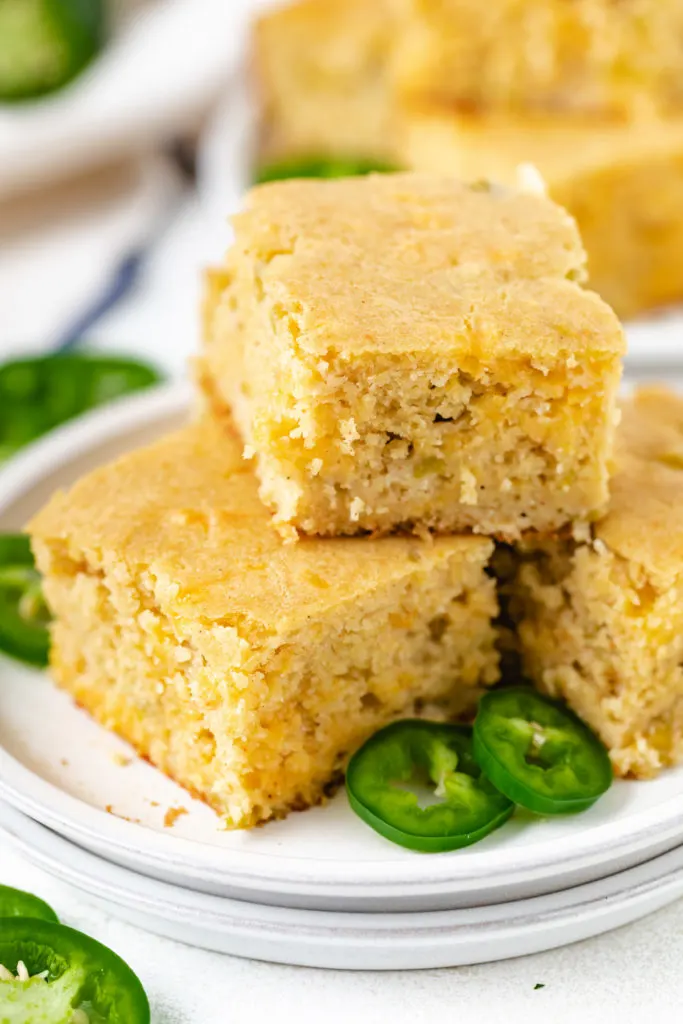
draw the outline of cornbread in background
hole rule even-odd
[[[607,119],[681,111],[683,98],[683,5],[677,0],[491,0],[394,0],[397,14],[391,65],[392,82],[398,93],[420,100],[432,101],[464,110],[527,113],[543,111],[558,115],[582,114]]]
[[[329,181],[288,181],[255,188],[234,223],[236,239],[223,272],[212,275],[207,290],[206,341],[199,375],[216,418],[233,416],[246,444],[245,455],[255,457],[261,497],[284,526],[319,535],[425,527],[444,532],[470,530],[512,539],[529,529],[554,531],[570,520],[590,517],[606,504],[609,457],[624,341],[621,327],[606,303],[580,286],[585,257],[573,219],[546,198],[477,182],[470,187],[452,178],[404,174]]]
[[[611,483],[611,500],[607,515],[594,526],[592,536],[582,541],[557,540],[527,547],[518,569],[511,606],[526,671],[541,691],[563,698],[601,736],[620,775],[651,777],[664,767],[683,761],[683,399],[662,389],[646,389],[625,403],[617,443],[617,469]]]
[[[269,12],[256,21],[252,43],[252,73],[260,106],[260,128],[259,149],[262,159],[276,159],[298,155],[340,155],[382,158],[389,157],[391,108],[385,78],[390,31],[387,11],[389,0],[300,0],[296,3]]]
[[[483,117],[459,114],[434,107],[405,109],[401,117],[400,161],[421,171],[450,172],[466,179],[488,174],[500,182],[515,183],[519,163],[530,160],[544,178],[551,197],[575,216],[588,256],[589,284],[624,318],[683,297],[683,116],[673,121],[647,120],[635,124],[603,123],[587,120],[510,118],[503,115]]]
[[[625,119],[683,111],[683,7],[678,0],[495,0],[484,5],[474,0],[297,0],[261,15],[254,27],[251,68],[261,108],[261,154],[267,158],[306,154],[385,158],[393,156],[393,115],[404,100],[431,103],[459,111],[574,114],[600,119]]]
[[[229,826],[246,827],[320,801],[354,748],[389,720],[427,708],[431,715],[455,715],[474,704],[480,687],[496,682],[498,672],[492,620],[497,610],[494,582],[484,571],[494,545],[487,539],[454,537],[429,542],[411,538],[312,540],[283,546],[258,498],[256,481],[242,458],[241,446],[211,423],[199,423],[92,473],[66,494],[58,492],[31,525],[33,545],[54,619],[51,656],[53,678],[103,725],[118,732],[156,765],[221,813]]]

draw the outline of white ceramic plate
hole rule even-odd
[[[250,186],[255,145],[256,109],[245,82],[236,85],[218,109],[202,139],[198,162],[198,188],[207,217],[215,249],[219,254],[229,246],[231,234],[225,218],[240,207],[244,190]],[[626,364],[635,370],[664,378],[683,365],[683,312],[680,307],[674,307],[626,324],[628,351]]]
[[[349,809],[342,792],[329,804],[249,832],[227,833],[212,812],[140,758],[122,766],[120,756],[133,754],[121,740],[98,727],[42,674],[0,659],[0,796],[20,810],[91,851],[156,878],[226,896],[284,905],[343,910],[428,910],[491,903],[549,892],[604,876],[664,852],[683,841],[683,770],[665,772],[656,782],[616,784],[598,804],[580,816],[554,820],[525,820],[520,815],[488,839],[463,851],[427,857],[388,844],[360,822]],[[60,429],[8,465],[0,474],[0,530],[19,528],[56,488],[67,485],[92,467],[153,438],[185,418],[190,391],[182,384],[126,399]],[[186,809],[170,828],[163,823],[168,808]]]
[[[548,896],[467,909],[421,913],[348,913],[271,907],[199,893],[154,880],[109,863],[81,849],[0,802],[0,825],[26,859],[79,891],[107,911],[149,931],[193,945],[244,957],[305,966],[342,969],[399,970],[455,966],[505,959],[543,951],[603,933],[649,914],[683,895],[683,847],[608,878]]]

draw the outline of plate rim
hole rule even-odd
[[[126,821],[74,796],[36,774],[0,746],[0,796],[38,821],[84,845],[106,848],[127,860],[157,868],[161,865],[204,881],[218,879],[220,884],[238,889],[252,886],[266,892],[359,895],[368,890],[380,896],[439,893],[498,886],[512,887],[518,881],[556,877],[584,866],[605,866],[632,852],[641,852],[683,834],[683,801],[673,799],[615,821],[595,825],[588,834],[580,828],[557,849],[557,842],[551,838],[512,853],[501,864],[500,849],[480,851],[475,862],[449,857],[354,862],[354,877],[349,879],[349,861],[275,856],[257,851],[228,850]],[[187,410],[191,392],[188,382],[165,384],[117,401],[79,417],[29,446],[0,470],[0,515],[23,494],[29,492],[45,475],[86,455],[90,448]],[[627,782],[629,786],[650,784]]]
[[[196,891],[165,881],[148,877],[99,857],[9,806],[0,804],[0,831],[41,859],[40,866],[64,883],[95,896],[117,902],[123,892],[128,900],[146,904],[151,912],[159,914],[162,907],[188,917],[200,914],[222,922],[246,922],[257,927],[302,925],[314,932],[344,925],[345,934],[358,938],[369,933],[377,935],[397,931],[408,932],[416,923],[422,932],[433,934],[476,926],[518,927],[524,921],[536,923],[571,913],[588,912],[591,907],[608,913],[612,903],[624,900],[639,900],[664,887],[683,888],[683,845],[649,860],[609,876],[555,892],[480,906],[420,911],[368,912],[294,908],[264,904]],[[58,852],[52,853],[49,846],[55,846]]]

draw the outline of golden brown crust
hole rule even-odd
[[[493,187],[471,186],[446,176],[396,174],[334,181],[291,181],[274,183],[251,190],[246,210],[233,218],[238,241],[230,259],[235,269],[247,262],[258,267],[260,282],[273,299],[297,310],[298,344],[310,353],[341,353],[426,351],[469,352],[474,356],[556,353],[586,351],[623,353],[624,339],[610,309],[566,279],[580,277],[585,259],[574,221],[544,197]],[[575,331],[566,321],[578,317]]]
[[[261,186],[251,191],[245,211],[234,218],[237,241],[231,256],[232,267],[257,266],[262,288],[274,299],[297,310],[298,345],[311,353],[342,353],[426,351],[469,352],[475,357],[582,352],[623,354],[623,335],[609,308],[570,281],[583,273],[584,255],[574,221],[545,197],[490,186],[469,185],[444,175],[396,174],[328,181],[287,181]]]

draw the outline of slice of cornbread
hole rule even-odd
[[[575,112],[602,117],[628,119],[631,115],[680,109],[683,102],[683,5],[677,0],[498,0],[483,4],[475,0],[394,0],[400,14],[391,66],[398,90],[407,95],[471,110]]]
[[[260,125],[259,152],[263,160],[299,155],[317,157],[326,155],[373,158],[386,158],[391,156],[391,104],[385,81],[386,53],[390,38],[388,0],[299,0],[263,14],[255,24],[252,42],[252,71],[259,109]]]
[[[542,690],[562,697],[603,737],[619,774],[646,777],[656,774],[661,768],[683,760],[683,399],[662,389],[652,388],[640,391],[623,405],[623,420],[617,436],[617,471],[612,480],[609,510],[585,541],[551,541],[524,549],[512,587],[511,616],[517,622],[523,663],[529,675]]]
[[[256,481],[242,459],[240,445],[211,423],[195,425],[89,475],[66,494],[57,494],[29,526],[53,615],[52,671],[57,682],[104,725],[120,733],[155,764],[226,817],[230,826],[247,827],[319,801],[355,746],[385,722],[428,705],[441,714],[456,714],[474,703],[480,687],[497,680],[492,619],[496,612],[495,583],[484,573],[493,545],[484,538],[451,537],[430,543],[413,538],[314,540],[283,546],[258,498]]]
[[[515,538],[528,528],[549,531],[601,509],[607,498],[607,460],[612,441],[615,395],[624,343],[617,317],[598,297],[573,281],[583,273],[584,254],[573,219],[547,199],[479,183],[469,186],[444,176],[382,175],[335,181],[288,181],[253,189],[245,211],[234,219],[236,240],[223,270],[211,275],[206,300],[206,341],[200,368],[201,381],[218,418],[230,407],[250,453],[256,455],[262,498],[276,513],[277,521],[307,533],[326,535],[407,527],[456,532],[463,529]]]
[[[683,298],[683,217],[683,118],[642,121],[628,125],[507,118],[503,116],[481,118],[430,108],[411,108],[402,112],[400,152],[402,162],[423,171],[448,172],[467,177],[487,175],[503,182],[515,182],[519,163],[531,162],[545,179],[551,197],[575,216],[588,256],[589,283],[623,318]]]

